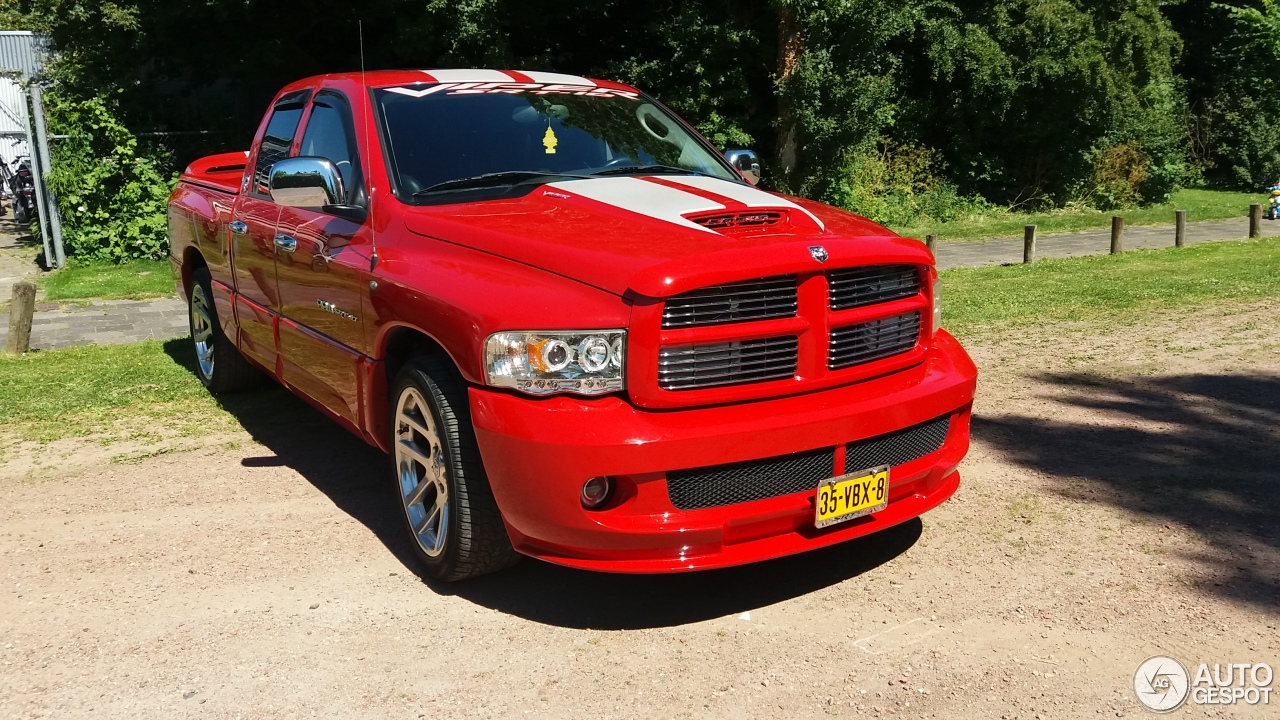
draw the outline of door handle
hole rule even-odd
[[[231,232],[238,235],[242,235],[246,233],[248,229],[248,227],[246,223],[240,220],[234,220],[227,224]]]
[[[287,253],[291,253],[295,251],[297,247],[297,240],[292,236],[284,234],[277,234],[274,239],[274,244],[277,249]]]

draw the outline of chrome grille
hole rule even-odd
[[[832,370],[847,368],[900,354],[909,351],[916,345],[920,334],[921,312],[913,312],[860,324],[832,329],[828,360],[828,367]]]
[[[674,296],[666,302],[663,312],[662,324],[663,328],[679,328],[738,323],[766,319],[793,317],[797,311],[797,284],[795,275],[788,275],[703,288]]]
[[[683,390],[752,383],[793,377],[796,371],[798,351],[798,339],[794,336],[664,348],[659,353],[658,379],[660,387],[666,390]]]
[[[860,307],[911,297],[920,291],[919,273],[914,265],[883,265],[830,271],[828,275],[831,309],[838,310]]]

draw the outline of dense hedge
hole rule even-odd
[[[50,93],[47,105],[47,120],[52,132],[69,136],[52,147],[52,171],[48,182],[60,206],[66,253],[79,258],[120,262],[132,259],[164,257],[167,251],[166,202],[175,180],[160,169],[171,164],[163,149],[154,148],[141,153],[137,139],[119,120],[114,95],[98,95],[80,101],[61,93]]]

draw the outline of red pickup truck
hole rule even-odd
[[[168,218],[175,283],[188,302],[199,377],[215,394],[245,388],[265,373],[389,456],[390,474],[414,548],[428,576],[451,581],[502,569],[523,554],[574,567],[615,572],[663,572],[721,567],[767,559],[851,540],[915,517],[948,499],[961,482],[956,467],[967,451],[976,368],[958,342],[942,329],[934,258],[923,245],[846,211],[758,190],[759,162],[750,150],[721,153],[663,105],[631,86],[556,73],[483,70],[431,70],[327,75],[292,83],[275,97],[248,152],[205,157],[189,166],[171,197]]]

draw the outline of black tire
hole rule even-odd
[[[443,581],[457,581],[492,573],[513,565],[521,557],[513,548],[492,493],[477,445],[469,412],[465,382],[447,359],[424,355],[409,361],[395,378],[390,397],[391,475],[410,545],[428,577]],[[415,531],[413,515],[430,527],[430,517],[436,517],[425,501],[411,504],[408,499],[419,486],[429,487],[423,491],[432,501],[439,500],[439,491],[429,486],[442,484],[447,488],[446,503],[442,504],[436,527],[443,527],[444,534]],[[424,453],[434,460],[432,467],[404,451],[405,442],[421,457]],[[402,407],[407,416],[419,422],[417,429],[401,419]],[[428,549],[428,540],[437,546]],[[425,408],[417,407],[424,400]]]
[[[28,214],[26,208],[22,204],[15,202],[14,205],[14,219],[19,223],[26,223],[28,220]]]
[[[192,273],[192,281],[188,299],[188,316],[193,348],[196,356],[195,372],[204,385],[214,394],[223,394],[250,388],[260,384],[264,376],[244,358],[231,340],[225,336],[218,320],[211,287],[211,277],[207,268],[199,268]],[[203,312],[206,325],[202,325],[200,316]]]

